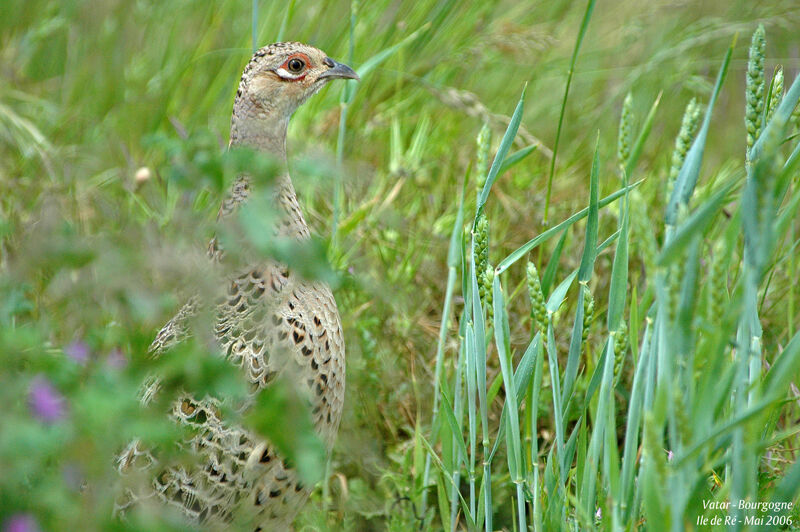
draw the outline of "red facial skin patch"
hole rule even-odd
[[[278,68],[282,69],[288,73],[292,73],[288,68],[289,62],[294,59],[299,59],[303,61],[306,66],[304,70],[306,71],[311,68],[311,63],[310,58],[306,55],[302,53],[295,53],[288,57],[286,61]],[[291,79],[291,81],[300,81],[304,79],[306,75],[304,72],[303,74]]]

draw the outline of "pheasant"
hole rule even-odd
[[[330,453],[341,418],[345,385],[345,348],[337,306],[329,287],[322,282],[306,280],[275,260],[249,266],[227,278],[224,296],[215,308],[214,336],[224,357],[241,369],[255,395],[282,373],[307,392],[316,431]],[[302,485],[296,471],[279,456],[271,444],[245,428],[227,423],[220,417],[217,398],[196,398],[186,395],[173,402],[172,415],[180,423],[193,428],[195,435],[187,445],[201,459],[197,468],[169,467],[156,474],[149,495],[180,509],[196,522],[212,525],[234,521],[252,523],[255,531],[287,530],[310,494],[309,486]],[[286,168],[286,137],[289,118],[297,108],[333,79],[360,79],[351,68],[333,60],[317,48],[297,42],[281,42],[258,49],[245,68],[234,101],[229,144],[264,151],[282,163],[282,172],[273,184],[277,215],[272,231],[277,236],[305,240],[311,236]],[[160,331],[150,347],[156,356],[190,334],[189,321],[202,303],[194,297]],[[218,214],[218,221],[229,217],[251,194],[251,179],[244,175],[237,177]],[[158,461],[136,441],[120,456],[120,470],[142,462],[150,469]],[[219,264],[224,253],[214,237],[209,246],[209,258]],[[153,381],[144,394],[144,402],[157,391],[158,383]],[[127,506],[137,498],[129,493]]]

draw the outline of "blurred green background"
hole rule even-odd
[[[486,211],[492,222],[492,257],[499,258],[585,205],[594,140],[600,132],[601,197],[620,188],[614,161],[620,108],[630,90],[638,128],[658,94],[662,99],[634,179],[642,179],[640,225],[661,225],[669,157],[685,105],[692,97],[707,103],[721,58],[735,35],[739,35],[725,86],[716,107],[704,165],[715,173],[705,180],[744,173],[744,83],[750,35],[760,22],[767,28],[767,73],[781,63],[790,82],[800,68],[800,6],[794,1],[598,2],[582,46],[565,113],[547,222],[543,218],[546,184],[566,77],[585,2],[331,1],[258,2],[257,39],[259,46],[280,39],[307,42],[354,67],[401,43],[355,87],[340,135],[342,85],[332,84],[295,112],[289,131],[290,168],[308,219],[316,233],[329,239],[336,212],[336,243],[327,253],[338,278],[336,293],[347,340],[347,400],[326,490],[318,489],[299,523],[312,529],[407,530],[417,526],[417,506],[408,499],[421,474],[413,434],[430,421],[434,359],[445,286],[447,245],[457,211],[461,180],[475,157],[477,133],[488,122],[495,149],[526,82],[526,106],[517,148],[535,143],[537,151],[497,179]],[[184,527],[167,512],[122,525],[110,517],[114,494],[100,487],[114,483],[113,456],[136,434],[166,443],[177,431],[156,412],[139,410],[135,391],[150,368],[145,352],[154,334],[179,306],[187,277],[203,275],[205,247],[219,202],[234,174],[225,156],[232,103],[240,74],[252,51],[253,4],[247,2],[6,0],[0,3],[0,394],[0,522],[30,512],[46,530]],[[199,338],[159,365],[179,387],[240,394],[236,379]],[[776,270],[760,307],[766,352],[782,346],[798,327],[792,305],[798,291],[795,265]],[[51,424],[30,415],[30,392],[35,376],[44,376],[63,397],[64,414]],[[643,291],[647,250],[633,227],[630,280]],[[600,254],[592,284],[605,294],[612,255]],[[568,272],[579,265],[581,248],[569,236],[559,271]],[[512,321],[512,348],[524,348],[530,338],[526,321]],[[616,226],[615,209],[601,211],[601,228]],[[523,266],[514,266],[509,290],[524,280]],[[511,314],[528,315],[519,298],[509,304]],[[333,205],[337,179],[342,184],[340,206]],[[474,206],[473,180],[466,204]],[[344,163],[334,172],[337,150]],[[85,349],[86,359],[69,355]]]

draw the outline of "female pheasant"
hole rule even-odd
[[[241,368],[256,394],[282,372],[309,392],[315,429],[330,451],[341,419],[345,385],[345,349],[337,306],[329,287],[322,282],[306,280],[275,260],[249,266],[229,278],[224,297],[217,307],[214,334],[225,357]],[[189,444],[192,451],[201,457],[202,468],[169,467],[155,477],[152,494],[202,523],[250,522],[256,530],[287,530],[311,491],[300,482],[296,473],[276,452],[270,444],[243,427],[232,426],[219,417],[214,398],[197,399],[186,395],[175,402],[172,413],[179,422],[192,427],[196,435]],[[272,230],[275,235],[303,240],[311,236],[286,168],[286,133],[291,114],[332,79],[360,79],[350,67],[334,61],[319,49],[296,42],[274,43],[257,51],[244,69],[234,102],[230,138],[230,146],[244,146],[266,152],[283,163],[283,173],[276,179],[274,198],[278,213]],[[162,328],[150,348],[157,355],[189,334],[188,321],[200,303],[193,298]],[[219,211],[218,220],[230,216],[250,196],[251,182],[249,176],[239,176]],[[119,460],[123,469],[145,455],[150,463],[156,461],[135,442]],[[219,262],[223,252],[213,238],[208,251],[213,262]],[[158,388],[155,384],[145,393],[145,400]]]

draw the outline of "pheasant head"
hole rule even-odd
[[[358,75],[348,66],[337,62],[315,47],[295,42],[283,42],[268,45],[255,52],[243,73],[235,99],[231,127],[231,144],[248,146],[268,151],[281,158],[285,158],[285,139],[289,119],[295,110],[330,81],[336,79],[359,79]]]

